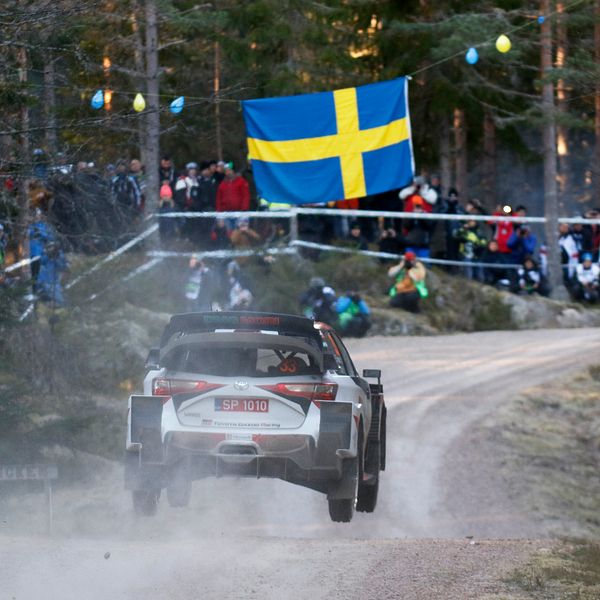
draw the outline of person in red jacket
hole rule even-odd
[[[225,164],[225,177],[218,187],[216,199],[216,210],[220,212],[229,211],[245,211],[249,210],[250,204],[250,195],[249,184],[240,174],[235,172],[233,168],[233,163],[230,162]]]

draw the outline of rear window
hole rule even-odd
[[[168,370],[190,373],[223,377],[235,376],[256,377],[280,377],[304,375],[319,375],[319,369],[311,356],[303,352],[282,351],[275,348],[246,348],[242,347],[230,348],[212,348],[208,346],[183,345],[175,348],[163,360],[164,365]]]

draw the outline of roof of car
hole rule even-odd
[[[301,316],[275,313],[259,312],[244,312],[225,311],[221,312],[207,312],[189,313],[173,315],[162,334],[159,347],[164,347],[174,335],[207,332],[223,329],[254,331],[266,330],[275,331],[281,335],[299,336],[318,339],[320,335],[313,320]]]

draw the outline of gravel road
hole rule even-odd
[[[42,499],[34,494],[0,503],[0,600],[76,600],[238,598],[451,599],[509,597],[510,588],[501,579],[535,551],[551,546],[544,523],[524,510],[492,467],[495,448],[478,446],[468,434],[475,424],[523,389],[569,374],[597,360],[600,343],[600,329],[476,333],[434,337],[370,338],[348,342],[358,367],[382,368],[388,408],[388,470],[383,474],[378,509],[373,515],[357,514],[351,525],[330,523],[325,498],[314,492],[273,480],[211,480],[195,483],[192,507],[178,510],[162,505],[155,519],[135,519],[122,487],[120,469],[111,466],[93,487],[60,491],[55,497],[55,533],[51,539],[38,534],[43,526]]]

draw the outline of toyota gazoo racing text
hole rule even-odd
[[[386,412],[379,370],[366,370],[359,376],[345,347],[332,327],[302,317],[267,313],[215,312],[174,315],[164,330],[159,347],[149,351],[143,395],[132,395],[129,399],[125,476],[127,488],[131,490],[135,512],[147,515],[155,514],[162,488],[171,506],[186,506],[190,500],[192,481],[209,476],[274,477],[326,493],[331,520],[349,522],[355,510],[372,513],[376,506],[380,473],[385,467]],[[378,383],[367,383],[363,377],[376,378]]]

